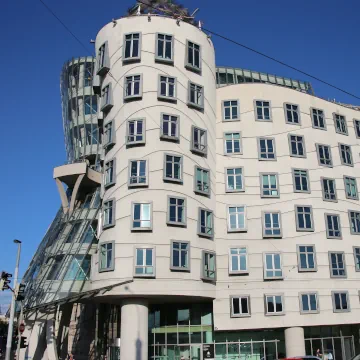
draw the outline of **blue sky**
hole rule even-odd
[[[52,174],[53,168],[65,162],[65,154],[62,127],[59,85],[59,76],[63,64],[68,58],[86,55],[84,50],[47,11],[39,0],[16,1],[2,0],[0,15],[0,24],[2,48],[0,60],[2,85],[0,89],[2,130],[0,150],[4,157],[0,179],[2,194],[0,268],[13,272],[17,247],[11,242],[15,238],[22,240],[23,244],[20,273],[23,274],[45,232],[60,205],[60,201]],[[204,22],[204,27],[222,34],[279,59],[360,96],[359,48],[358,43],[358,15],[360,11],[360,2],[353,0],[340,2],[336,0],[272,1],[265,0],[249,1],[230,0],[223,2],[212,0],[182,0],[183,4],[191,9],[199,7],[198,18]],[[101,2],[93,0],[44,0],[89,49],[93,49],[89,39],[94,39],[98,30],[106,23],[125,14],[127,8],[134,4],[133,0],[105,0]],[[344,102],[360,104],[357,100],[273,62],[223,40],[212,37],[216,50],[217,64],[251,69],[311,81],[317,95]],[[0,302],[8,302],[9,292],[0,295]]]

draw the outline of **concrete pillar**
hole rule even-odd
[[[148,300],[133,298],[124,300],[121,309],[121,331],[120,354],[120,359],[137,360],[148,360]]]
[[[287,357],[304,356],[306,355],[305,348],[304,329],[301,327],[291,327],[293,328],[289,328],[285,329],[285,339],[286,355]]]
[[[47,351],[47,355],[49,360],[58,360],[57,347],[56,343],[55,330],[55,323],[54,314],[50,314],[48,318],[46,324],[46,333]]]

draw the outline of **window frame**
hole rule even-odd
[[[346,257],[344,251],[328,251],[329,269],[330,274],[330,278],[337,278],[346,279],[347,277]],[[342,256],[342,261],[343,265],[344,275],[334,275],[333,272],[331,257],[332,254],[336,254],[337,255],[341,254]],[[337,270],[341,270],[341,268],[337,268]]]
[[[131,232],[151,232],[153,229],[153,203],[150,199],[149,201],[132,201],[131,204],[131,229],[130,227]],[[150,205],[150,226],[146,227],[134,227],[134,213],[135,205]],[[140,218],[138,221],[141,223],[141,221],[145,221]]]
[[[123,44],[122,59],[122,63],[125,64],[126,64],[139,61],[140,62],[141,61],[142,45],[142,32],[131,32],[129,33],[125,33],[123,37]],[[136,57],[135,57],[132,56],[128,58],[125,57],[126,45],[126,36],[131,35],[135,35],[133,34],[138,34],[139,36],[138,54],[140,54]],[[133,45],[131,45],[131,48],[133,48]],[[133,42],[133,38],[131,41]]]
[[[162,112],[161,111],[160,117],[161,115],[160,134],[160,139],[163,140],[178,142],[180,141],[180,116],[178,115]],[[164,115],[169,116],[169,122],[171,122],[171,118],[174,117],[176,118],[176,135],[174,136],[164,134]]]
[[[174,183],[183,184],[183,172],[184,164],[183,157],[184,156],[175,154],[169,153],[164,153],[163,168],[163,181],[166,182],[170,182]],[[170,178],[166,177],[166,160],[167,156],[178,157],[180,158],[180,179]]]
[[[356,138],[359,139],[360,137],[360,119],[358,119],[354,118],[353,120],[353,124]],[[359,128],[359,132],[358,133],[357,128]],[[359,126],[356,125],[359,124]]]
[[[247,295],[230,295],[230,317],[232,318],[236,318],[251,317],[251,312],[250,295],[246,294]],[[244,299],[242,298],[247,299],[247,301],[248,313],[242,313],[242,311],[238,314],[234,314],[234,310],[233,301],[235,299],[239,299],[239,309],[241,310],[241,299]]]
[[[102,76],[106,74],[110,69],[110,62],[108,45],[108,41],[106,41],[100,45],[97,52],[97,56],[96,58],[97,62],[96,71],[96,75]],[[100,58],[99,53],[102,47],[103,49],[104,47],[103,56],[103,62],[104,63],[100,64]],[[101,67],[99,66],[102,65]]]
[[[263,280],[283,280],[284,278],[283,263],[282,265],[283,260],[282,257],[282,253],[279,251],[275,251],[273,252],[263,252]],[[268,270],[266,266],[266,255],[280,255],[280,268],[282,275],[280,276],[273,276],[269,277],[266,275],[266,271]],[[270,271],[277,271],[275,268],[274,269],[270,269]]]
[[[210,197],[211,195],[211,178],[210,169],[204,168],[200,166],[196,165],[194,165],[194,192],[197,194],[206,195],[204,196]],[[205,171],[208,172],[208,192],[201,190],[197,189],[197,170],[200,169],[201,171]]]
[[[319,304],[319,295],[317,291],[313,291],[309,292],[299,292],[299,300],[300,314],[305,314],[303,315],[310,314],[316,314],[320,313]],[[310,302],[309,296],[311,295],[315,295],[316,297],[316,310],[304,310],[303,307],[303,301],[302,297],[303,295],[307,295]]]
[[[331,291],[332,301],[333,308],[333,312],[336,313],[351,312],[350,302],[350,298],[349,293],[347,290],[334,290],[336,291]],[[347,309],[336,309],[335,299],[335,295],[337,294],[346,294]]]
[[[167,225],[174,226],[182,227],[186,227],[187,225],[187,199],[184,197],[175,196],[171,195],[167,195]],[[178,200],[182,200],[184,201],[183,208],[183,214],[184,220],[183,222],[171,221],[170,218],[170,198],[173,198]]]
[[[143,74],[137,73],[135,74],[129,74],[125,76],[124,77],[124,81],[123,100],[125,102],[134,100],[138,100],[142,99],[143,95]],[[134,78],[136,76],[140,76],[139,94],[126,95],[127,85],[127,79],[130,77]]]
[[[147,187],[149,186],[149,160],[147,159],[129,159],[128,162],[128,179],[127,184],[128,182],[128,188]],[[145,183],[132,183],[130,182],[131,176],[131,166],[133,162],[139,162],[141,161],[145,161],[146,167],[146,179]]]
[[[226,156],[243,155],[243,147],[242,136],[242,132],[240,131],[225,131],[227,132],[223,132],[224,154]],[[229,153],[227,152],[226,139],[226,134],[239,134],[240,137],[239,138],[240,151],[238,152],[233,152]],[[232,143],[234,142],[234,139],[231,139]]]
[[[158,83],[157,98],[159,101],[163,101],[175,103],[177,102],[177,77],[166,75],[168,74],[159,74],[158,77]],[[167,93],[169,89],[169,85],[168,79],[173,79],[174,81],[174,95],[173,97],[166,95],[161,94],[161,78],[163,77],[167,79],[166,82],[167,86],[166,87],[166,91]]]
[[[134,250],[134,258],[133,277],[136,278],[156,278],[156,250],[155,246],[139,245],[135,245]],[[153,274],[137,274],[136,272],[136,268],[140,266],[136,265],[137,259],[137,250],[146,250],[151,249],[152,251],[152,260]],[[145,268],[146,266],[147,265],[143,266],[142,265],[141,267]]]
[[[293,192],[296,193],[305,193],[310,194],[311,192],[311,184],[310,180],[309,171],[308,169],[298,168],[292,168],[292,174],[293,188]],[[295,178],[296,180],[295,171],[301,171],[306,173],[306,177],[307,181],[308,190],[300,190],[296,189],[296,183]],[[302,177],[301,174],[300,176]]]
[[[228,193],[245,192],[245,184],[244,167],[242,166],[238,166],[234,167],[225,167],[224,176],[225,174],[225,192]],[[241,176],[240,174],[242,181],[242,189],[229,189],[228,186],[228,177],[227,170],[230,169],[239,169],[237,168],[241,169]],[[232,176],[236,177],[238,175],[234,174],[230,176]]]
[[[240,103],[239,99],[228,99],[226,100],[222,100],[222,105],[221,109],[222,113],[222,121],[225,122],[231,122],[240,121]],[[237,109],[237,118],[232,119],[232,113],[231,115],[231,119],[225,119],[225,102],[235,102],[238,104],[235,106]],[[232,106],[230,104],[230,110],[232,110]],[[231,113],[233,112],[231,111],[230,111]]]
[[[207,250],[202,250],[201,272],[201,279],[207,281],[216,282],[217,278],[217,262],[216,253],[215,251]],[[213,278],[206,276],[205,269],[205,260],[206,254],[214,255],[215,270],[214,271],[214,278]]]
[[[116,184],[116,158],[114,157],[105,162],[104,165],[104,188],[105,190],[112,186]],[[109,163],[113,162],[112,169],[112,181],[111,181],[107,183],[106,181],[107,175],[106,177],[108,168],[107,167]]]
[[[290,157],[303,158],[307,158],[307,153],[306,149],[305,136],[300,134],[297,134],[289,133],[288,136],[289,149],[289,153]],[[291,136],[301,137],[302,138],[302,142],[303,150],[304,154],[303,155],[293,154],[292,151],[291,140]]]
[[[341,114],[337,112],[333,112],[333,118],[335,131],[336,133],[348,136],[348,128],[346,116]],[[339,131],[337,127],[336,120],[336,115],[341,116],[344,118],[345,130],[345,132]]]
[[[279,178],[279,174],[276,172],[261,172],[259,173],[260,177],[260,197],[263,198],[280,198],[280,189]],[[277,195],[264,195],[263,192],[263,176],[266,176],[264,175],[268,175],[270,176],[275,175],[276,179],[276,185]],[[269,191],[271,190],[269,187]]]
[[[99,248],[98,255],[99,253],[98,262],[98,271],[99,273],[111,271],[114,271],[115,265],[115,240],[110,240],[112,241],[107,241],[99,243]],[[101,267],[101,262],[100,258],[101,254],[101,246],[106,244],[112,244],[111,264],[111,266],[104,268]]]
[[[191,270],[191,245],[190,241],[182,240],[171,240],[170,247],[170,269],[171,271],[186,272],[190,272]],[[174,266],[173,263],[174,258],[173,255],[173,244],[175,243],[179,243],[181,244],[186,243],[187,245],[187,260],[188,264],[187,267],[182,267]]]
[[[285,311],[284,294],[282,293],[265,293],[264,296],[264,304],[265,316],[281,316],[285,315]],[[276,297],[276,296],[280,296],[281,297],[282,311],[280,312],[268,312],[267,299],[267,297]]]
[[[337,203],[338,202],[338,198],[336,184],[336,179],[334,178],[325,177],[321,176],[320,179],[322,194],[322,200],[328,202],[333,202]],[[333,183],[334,191],[335,195],[335,199],[327,199],[325,196],[325,192],[324,181],[332,181]]]
[[[101,88],[101,104],[100,111],[105,113],[109,112],[114,105],[112,87],[112,83],[110,82]],[[105,98],[103,93],[104,93],[106,88],[108,88],[108,97],[107,102],[105,102]]]
[[[353,246],[353,254],[354,258],[355,270],[356,272],[360,272],[360,246]],[[359,249],[359,261],[358,263],[357,258],[356,249]],[[359,267],[357,267],[357,264],[359,264]]]
[[[240,233],[247,232],[248,230],[247,225],[247,206],[245,205],[232,205],[232,204],[226,206],[227,224],[227,232],[230,233]],[[244,208],[244,228],[238,228],[232,229],[230,226],[230,216],[229,209],[235,207],[235,208],[242,207]]]
[[[254,99],[254,103],[253,101],[254,107],[255,117],[255,121],[266,122],[271,122],[273,121],[272,110],[272,105],[270,100],[268,100]],[[257,106],[256,102],[259,101],[263,103],[264,102],[268,102],[269,104],[269,113],[270,119],[267,120],[263,119],[259,119],[258,116],[257,110]],[[264,108],[262,105],[262,109]]]
[[[173,34],[169,34],[158,32],[155,35],[155,62],[157,62],[172,65],[174,64],[174,36]],[[171,41],[164,39],[164,44],[168,42],[171,42],[171,58],[169,59],[162,57],[161,58],[158,54],[159,46],[158,41],[159,43],[159,35],[161,35],[165,37],[167,36],[171,36]]]
[[[354,160],[352,152],[352,148],[351,145],[346,144],[342,143],[338,143],[339,152],[341,165],[345,166],[354,167]],[[351,160],[351,163],[345,163],[343,159],[342,154],[341,146],[344,146],[349,148]]]
[[[354,213],[360,215],[360,211],[353,210],[349,209],[348,212],[349,224],[350,230],[350,234],[353,235],[360,235],[360,223],[359,226],[359,231],[357,232],[353,231],[352,224],[351,212],[352,213]]]
[[[113,198],[110,198],[104,201],[102,207],[102,229],[104,230],[115,226],[116,222],[116,200],[113,196]],[[104,224],[105,214],[105,205],[110,202],[112,202],[112,210],[111,223],[107,224]]]
[[[229,257],[228,258],[229,266],[228,271],[229,275],[236,275],[249,274],[249,260],[248,247],[246,246],[240,246],[238,247],[229,247],[228,254]],[[230,253],[232,249],[245,249],[246,252],[245,257],[246,265],[246,269],[244,270],[233,270],[232,267],[232,261],[231,257],[234,255]],[[238,254],[236,255],[239,257],[242,255]]]
[[[312,205],[294,205],[295,218],[296,222],[296,231],[299,232],[314,232],[315,230],[313,213],[313,209]],[[311,227],[309,228],[300,228],[299,224],[298,215],[299,214],[298,209],[300,207],[304,208],[306,207],[310,208]]]
[[[287,124],[301,126],[301,116],[300,105],[298,104],[288,102],[284,102],[283,107],[285,115],[285,123]],[[293,122],[290,122],[287,116],[287,112],[286,105],[297,106],[297,112],[296,110],[298,117],[298,121],[297,123]],[[293,111],[292,109],[291,111]]]
[[[185,56],[185,68],[187,69],[195,72],[201,74],[202,70],[202,48],[199,44],[194,42],[187,39],[186,41]],[[191,43],[198,46],[199,48],[199,67],[194,66],[193,64],[189,63],[188,55],[189,43]]]
[[[127,147],[129,147],[141,145],[145,145],[146,143],[146,118],[132,118],[126,120],[126,140],[125,142]],[[129,140],[130,134],[130,130],[129,128],[130,122],[135,122],[133,121],[137,122],[142,121],[143,125],[142,126],[143,132],[142,136],[142,140],[136,141],[137,140],[130,142]],[[137,136],[138,134],[134,135],[132,136]]]
[[[344,185],[345,196],[347,199],[358,200],[359,200],[359,196],[357,183],[357,179],[354,177],[346,175],[343,175]],[[349,196],[346,190],[346,179],[349,179],[355,181],[355,184],[356,196]]]
[[[206,208],[200,207],[198,209],[198,220],[197,233],[199,237],[202,237],[207,238],[212,240],[214,237],[214,231],[215,225],[214,220],[215,222],[214,216],[214,212],[211,210]],[[211,213],[212,221],[211,235],[205,233],[201,232],[201,212],[204,211]],[[207,225],[206,227],[208,227]]]
[[[104,148],[107,149],[112,146],[116,144],[116,137],[115,124],[115,120],[113,119],[104,124],[104,129],[103,133],[104,135],[103,137],[105,142],[106,136],[107,127],[110,125],[111,125],[111,139],[105,143],[103,145]]]
[[[333,162],[331,146],[326,144],[319,143],[315,143],[316,150],[318,161],[318,165],[321,166],[327,167],[329,168],[333,168]],[[327,147],[329,151],[329,159],[331,163],[332,164],[322,164],[320,160],[320,151],[319,153],[320,147]]]
[[[342,240],[342,229],[340,219],[340,215],[336,213],[326,213],[324,214],[325,218],[326,235],[328,239],[338,239]],[[334,216],[338,217],[339,222],[338,220],[339,226],[340,236],[330,236],[329,234],[329,230],[328,225],[327,216]]]
[[[262,210],[261,214],[262,218],[262,237],[266,239],[267,238],[281,238],[283,237],[282,220],[281,211],[277,210],[272,210],[266,211],[268,210]],[[273,234],[269,235],[265,234],[265,214],[278,214],[279,216],[280,233],[279,235],[275,235]]]
[[[318,271],[317,267],[317,263],[316,248],[314,244],[297,244],[297,254],[298,268],[298,272],[316,272]],[[300,247],[311,247],[309,246],[313,247],[313,252],[312,252],[314,260],[314,267],[313,269],[309,268],[305,268],[301,267],[301,256],[302,252],[300,251]],[[306,249],[306,254],[310,254]]]
[[[191,133],[190,150],[191,152],[196,153],[200,155],[206,156],[207,154],[208,147],[207,134],[207,130],[194,125],[192,125],[191,128]],[[198,131],[202,132],[203,131],[205,135],[205,148],[204,150],[198,149],[194,146],[194,131]]]
[[[194,108],[201,111],[205,111],[204,110],[205,99],[204,86],[189,80],[188,83],[188,90],[187,101],[187,105],[192,108]],[[201,87],[202,89],[202,93],[201,104],[199,104],[191,102],[191,85],[193,85],[197,87]]]
[[[310,114],[312,123],[312,127],[315,129],[317,129],[327,131],[327,127],[326,120],[325,111],[322,109],[317,108],[313,107],[310,107]],[[323,115],[324,127],[318,126],[315,125],[314,116],[314,111],[322,111]],[[319,116],[317,113],[316,116]]]
[[[258,158],[259,161],[277,161],[276,143],[274,137],[257,137]],[[261,152],[260,141],[263,140],[267,140],[265,141],[272,140],[274,158],[262,158],[261,155],[262,154]],[[266,154],[269,154],[267,151]]]

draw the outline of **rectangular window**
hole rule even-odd
[[[101,110],[101,111],[106,112],[110,111],[110,110],[113,106],[112,88],[111,83],[107,85],[102,89]]]
[[[285,103],[284,105],[285,113],[286,123],[291,124],[295,124],[300,125],[300,115],[299,106],[294,104]]]
[[[306,158],[305,141],[304,136],[298,135],[291,135],[290,133],[289,138],[290,156],[295,157],[299,157]]]
[[[351,146],[339,143],[339,147],[341,164],[344,165],[353,166],[353,164]]]
[[[179,182],[182,183],[183,176],[182,173],[183,172],[182,167],[182,157],[173,155],[165,154],[164,175],[164,180],[167,181]]]
[[[203,265],[202,268],[202,278],[205,280],[210,280],[215,281],[216,279],[216,255],[214,252],[204,251],[203,249],[202,254]]]
[[[147,231],[152,230],[152,203],[133,203],[132,206],[132,225],[131,230],[136,231]]]
[[[171,35],[158,33],[156,36],[156,51],[155,60],[157,61],[169,63],[173,63],[173,36]]]
[[[229,274],[237,274],[248,273],[248,261],[247,248],[245,247],[241,247],[239,248],[230,248],[229,253]]]
[[[284,314],[283,297],[283,295],[265,295],[265,305],[266,315],[280,315]]]
[[[204,109],[204,90],[203,86],[190,82],[189,81],[188,90],[189,91],[188,98],[188,105],[196,108],[202,110]]]
[[[105,168],[104,173],[105,177],[104,186],[105,188],[115,184],[116,180],[115,160],[116,159],[114,159],[105,163]]]
[[[293,180],[294,192],[297,192],[310,193],[310,185],[308,172],[307,170],[299,169],[294,169],[292,170],[293,174]]]
[[[167,224],[174,225],[185,226],[186,224],[186,200],[185,198],[181,198],[170,196],[168,198],[168,213]]]
[[[312,208],[311,206],[295,206],[296,218],[297,231],[314,231]]]
[[[133,33],[129,34],[125,34],[124,38],[123,53],[123,62],[126,62],[140,60],[141,48],[141,34],[139,33]]]
[[[337,238],[341,239],[342,235],[341,232],[340,219],[339,215],[335,214],[325,214],[326,224],[327,234],[327,238]]]
[[[337,199],[336,186],[335,179],[321,177],[321,181],[323,198],[324,201],[335,201],[336,203]]]
[[[346,276],[345,254],[344,252],[329,252],[330,273],[331,277],[341,277],[345,278]]]
[[[190,271],[190,243],[188,242],[184,242],[172,241],[171,246],[171,270]]]
[[[246,207],[244,206],[229,206],[227,207],[228,213],[227,215],[228,219],[228,232],[239,232],[246,231]]]
[[[109,201],[105,201],[103,205],[103,229],[110,227],[115,225],[115,200],[107,200]]]
[[[357,138],[360,138],[360,120],[354,119],[354,124],[355,134]]]
[[[96,65],[92,62],[85,62],[84,69],[84,87],[91,86],[92,86],[93,77],[94,65]]]
[[[300,296],[300,311],[302,314],[317,313],[318,313],[318,298],[317,293],[301,293]]]
[[[280,212],[263,212],[263,237],[266,238],[281,238],[282,236],[281,223],[281,216]]]
[[[200,45],[194,43],[189,41],[187,41],[187,53],[186,62],[185,66],[190,69],[193,70],[197,71],[201,71],[201,50]]]
[[[265,253],[264,256],[264,279],[282,279],[283,277],[281,261],[281,254],[279,253]]]
[[[64,278],[65,281],[74,280],[89,280],[90,269],[91,265],[91,255],[73,255],[75,256],[70,256],[67,258],[71,261],[70,262],[65,275]]]
[[[142,98],[142,75],[138,74],[140,75],[134,75],[126,76],[124,82],[125,80],[124,89],[124,100],[138,99]]]
[[[97,70],[97,74],[100,75],[104,75],[110,69],[109,58],[108,43],[107,41],[99,47],[97,59],[98,63]]]
[[[332,292],[333,310],[335,312],[350,312],[349,295],[347,291],[346,291],[334,291]]]
[[[349,209],[348,215],[349,213],[350,229],[351,234],[353,234],[360,235],[360,212],[354,211],[350,211]]]
[[[354,254],[355,270],[355,271],[359,272],[360,270],[360,247],[353,247]]]
[[[256,120],[261,121],[271,121],[271,108],[270,101],[256,100],[255,102]]]
[[[350,199],[357,200],[359,199],[358,195],[358,191],[356,178],[351,177],[347,176],[344,176],[344,183],[346,198]]]
[[[131,187],[148,186],[147,165],[147,161],[145,160],[130,160],[129,163],[129,181],[128,186]]]
[[[241,134],[240,132],[237,132],[233,133],[224,133],[225,143],[225,154],[242,154],[241,138]]]
[[[319,129],[326,130],[326,122],[325,118],[324,111],[319,109],[313,108],[311,108],[311,113],[313,128]]]
[[[106,271],[113,271],[114,269],[114,259],[115,243],[113,242],[109,242],[107,243],[103,243],[99,244],[99,272]]]
[[[152,248],[136,248],[135,251],[135,257],[136,261],[135,266],[135,272],[134,276],[139,277],[137,276],[146,277],[154,277],[155,275],[155,255],[154,257],[155,250]]]
[[[192,127],[191,147],[191,151],[204,155],[207,153],[207,131],[203,129],[193,126]]]
[[[333,114],[334,118],[335,131],[340,134],[348,135],[348,132],[346,120],[345,116],[338,114],[335,113]]]
[[[275,138],[258,138],[258,156],[259,160],[276,160],[275,142]]]
[[[251,315],[250,306],[250,296],[246,295],[247,296],[232,296],[230,297],[231,305],[231,317],[246,317]]]
[[[279,175],[271,173],[273,174],[260,174],[261,190],[261,197],[279,197],[279,191],[278,176]]]
[[[223,112],[223,120],[226,121],[232,121],[239,120],[240,118],[239,105],[239,101],[237,100],[226,100],[222,102]]]
[[[195,192],[198,193],[208,196],[210,196],[210,171],[207,169],[202,168],[197,166],[195,166]]]
[[[175,115],[173,115],[162,113],[161,116],[161,132],[160,137],[163,139],[178,141],[179,139],[179,117]]]
[[[115,135],[114,126],[114,122],[113,120],[104,125],[104,147],[108,147],[115,144]]]
[[[51,269],[48,273],[46,279],[47,280],[58,280],[62,271],[62,267],[63,261],[65,255],[56,255],[55,257],[51,257],[52,263]]]
[[[317,271],[316,258],[315,246],[313,245],[297,245],[298,264],[298,268],[299,272],[308,272]]]
[[[201,208],[199,208],[198,232],[199,235],[207,237],[212,238],[214,233],[214,227],[213,212],[209,210]]]
[[[96,96],[90,96],[86,95],[84,98],[84,109],[85,115],[92,115],[97,114],[97,101]]]
[[[158,99],[161,99],[169,101],[176,101],[176,78],[167,76],[159,75],[158,95]]]
[[[75,222],[71,228],[69,232],[65,242],[68,243],[72,243],[74,240],[81,226],[81,222]]]
[[[237,168],[227,168],[225,169],[226,183],[226,192],[237,192],[244,191],[244,183],[243,170],[242,166]]]
[[[126,144],[128,145],[132,145],[145,144],[145,120],[143,119],[135,119],[131,120],[127,120],[127,131]]]
[[[320,165],[326,166],[328,167],[332,167],[332,162],[331,149],[329,145],[316,144],[317,153],[319,164]]]

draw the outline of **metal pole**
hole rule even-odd
[[[5,360],[10,360],[13,330],[15,311],[15,295],[13,292],[10,310],[10,317],[9,321],[7,339]],[[14,240],[14,241],[18,246],[16,263],[14,275],[14,282],[13,287],[15,290],[17,283],[19,266],[21,249],[21,242],[18,240]]]
[[[20,324],[22,324],[23,320],[23,301],[21,301],[20,304],[21,312],[20,310],[20,315],[18,321],[18,341],[16,355],[16,359],[19,360],[20,356],[20,351],[21,339],[22,333],[20,331]]]

